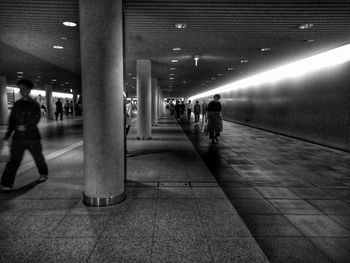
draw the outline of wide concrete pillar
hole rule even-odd
[[[7,123],[8,119],[8,101],[7,96],[6,81],[6,77],[2,76],[0,76],[0,125],[4,125]]]
[[[103,206],[116,204],[124,200],[125,149],[124,136],[125,136],[123,94],[123,21],[122,0],[80,0],[80,32],[81,54],[82,82],[83,112],[84,165],[85,188],[84,193],[84,203],[91,206]]]
[[[158,79],[156,78],[152,78],[152,82],[151,83],[152,87],[151,98],[152,102],[151,103],[152,126],[158,126],[158,89]]]
[[[52,85],[46,84],[45,86],[46,96],[45,94],[46,100],[46,116],[47,120],[54,120],[53,104],[52,99]]]
[[[137,68],[137,94],[138,102],[137,133],[137,139],[141,139],[144,140],[148,139],[152,139],[151,128],[151,120],[152,122],[151,113],[151,102],[152,104],[151,95],[151,61],[146,59],[139,59],[136,66]]]

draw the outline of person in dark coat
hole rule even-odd
[[[59,98],[58,101],[56,103],[56,122],[58,119],[59,114],[60,115],[60,119],[62,122],[63,118],[63,106],[61,101],[60,100]]]
[[[44,157],[42,151],[41,136],[37,126],[41,117],[41,112],[40,105],[29,96],[34,84],[28,80],[22,79],[17,82],[17,85],[20,91],[22,98],[15,103],[10,116],[9,121],[8,129],[3,139],[6,142],[12,135],[12,142],[10,152],[10,159],[3,172],[0,185],[2,190],[11,190],[13,186],[17,172],[22,160],[25,150],[28,150],[32,155],[40,175],[38,181],[46,181],[48,174],[48,168]]]
[[[174,108],[175,108],[176,115],[176,119],[179,120],[180,120],[181,106],[178,100],[177,100]]]
[[[219,142],[218,137],[220,137],[220,132],[222,132],[222,109],[221,105],[219,101],[220,97],[221,96],[217,94],[215,95],[214,96],[214,100],[209,103],[207,108],[208,122],[208,127],[209,137],[212,141],[212,143],[217,143]]]
[[[196,101],[196,105],[195,103],[194,108],[195,122],[197,123],[199,122],[199,118],[201,110],[201,105],[200,107],[199,101]]]

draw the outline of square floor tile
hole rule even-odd
[[[108,215],[67,215],[57,226],[54,230],[50,235],[52,237],[98,237],[101,233],[105,226],[110,216]]]
[[[230,200],[233,204],[235,209],[237,210],[239,214],[279,214],[279,212],[267,201],[263,199],[230,199]]]
[[[152,199],[153,198],[157,198],[158,190],[158,188],[156,187],[126,187],[125,189],[127,198],[148,198]]]
[[[204,237],[155,237],[153,242],[152,257],[152,262],[162,262],[166,263],[171,262],[184,262],[193,263],[212,262],[211,256],[207,242]]]
[[[250,187],[223,187],[223,190],[228,198],[233,199],[261,199],[263,198],[254,188]]]
[[[199,214],[216,214],[220,215],[231,214],[237,214],[237,212],[234,208],[230,201],[227,199],[196,199],[195,201],[197,205]]]
[[[42,239],[40,238],[33,238],[27,239],[8,239],[0,240],[0,262],[3,263],[31,262],[27,260],[30,256],[32,254],[42,241]],[[36,261],[31,261],[34,262]]]
[[[270,199],[269,202],[278,210],[283,214],[322,214],[320,211],[305,201],[303,200],[280,199],[279,199]]]
[[[129,215],[133,214],[134,216],[143,214],[144,215],[153,215],[155,214],[157,201],[156,199],[126,199],[126,200],[121,203],[120,202],[120,207],[116,206],[112,206],[116,208],[112,212],[113,214],[120,215]]]
[[[341,200],[309,200],[309,201],[312,205],[316,207],[321,211],[326,214],[341,214],[345,215],[346,214],[350,214],[350,205],[345,202]]]
[[[324,253],[334,262],[341,263],[348,263],[350,258],[350,238],[311,238],[311,241]]]
[[[320,189],[315,187],[302,187],[298,188],[287,188],[291,191],[303,199],[334,199],[335,197]]]
[[[192,199],[194,198],[191,187],[159,187],[158,196],[158,198],[164,198],[164,199],[168,198],[173,199],[177,198],[182,199],[187,198]]]
[[[225,194],[220,187],[193,187],[192,190],[195,198],[227,198]]]
[[[274,198],[279,199],[300,199],[299,197],[292,192],[287,189],[288,188],[280,187],[258,187],[256,188],[265,198],[270,199]]]
[[[60,263],[81,262],[86,262],[88,259],[96,243],[97,239],[91,238],[45,238],[37,248],[34,253],[30,256],[26,262],[45,263],[55,263],[59,261]]]
[[[248,229],[239,215],[232,215],[226,214],[228,215],[200,215],[201,220],[206,236],[226,236],[236,237],[240,236],[243,237],[247,237],[252,236]]]
[[[350,215],[327,215],[339,224],[346,228],[346,229],[350,231]]]
[[[97,243],[93,251],[89,260],[90,263],[99,263],[106,262],[104,263],[115,262],[122,263],[127,262],[144,263],[151,262],[152,242],[152,237],[134,237],[126,236],[122,238],[110,238],[102,237]]]
[[[331,263],[331,261],[313,244],[306,238],[302,237],[258,237],[256,239],[260,246],[271,263],[286,262],[301,263]]]
[[[158,199],[157,207],[156,212],[158,214],[168,215],[175,214],[179,215],[184,214],[196,214],[198,213],[196,204],[194,200],[195,199]]]
[[[155,215],[151,215],[139,214],[137,215],[129,214],[127,215],[112,215],[107,224],[102,234],[104,238],[105,237],[123,237],[127,236],[142,237],[148,237],[153,235],[155,222]]]
[[[297,227],[301,232],[307,236],[314,237],[339,237],[350,236],[350,232],[337,223],[327,216],[323,215],[286,215],[287,219]]]
[[[200,220],[198,215],[192,214],[184,214],[182,215],[157,215],[156,218],[155,231],[154,235],[157,237],[161,236],[162,237],[179,237],[183,236],[196,237],[204,237],[204,231]]]
[[[244,215],[243,220],[249,229],[251,233],[255,236],[302,236],[301,232],[283,216],[279,215]]]
[[[215,263],[249,262],[253,263],[268,263],[268,260],[259,246],[253,238],[249,237],[208,237],[208,243]]]

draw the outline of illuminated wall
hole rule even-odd
[[[318,70],[307,72],[296,77],[281,78],[277,81],[262,81],[262,84],[255,83],[251,85],[252,82],[247,86],[230,89],[215,90],[211,93],[219,93],[222,98],[223,112],[225,120],[233,121],[304,139],[330,146],[350,151],[350,63],[348,58],[347,62],[343,62],[329,67],[319,68]],[[196,100],[212,97],[212,94],[207,93],[191,97]],[[350,55],[349,53],[345,53],[343,58]]]

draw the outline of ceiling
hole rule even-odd
[[[321,1],[292,0],[237,0],[225,1],[203,0],[184,0],[180,1],[166,0],[125,0],[125,87],[129,94],[136,94],[135,79],[136,59],[152,59],[152,75],[158,78],[162,90],[168,95],[186,96],[207,90],[230,81],[300,58],[342,45],[350,42],[350,1],[325,0]],[[35,80],[39,89],[45,83],[50,83],[54,79],[54,88],[58,90],[67,90],[73,87],[80,88],[80,68],[79,27],[72,28],[63,26],[62,21],[79,22],[78,0],[0,0],[0,72],[7,77],[9,83],[13,84],[17,79],[17,72],[24,72],[24,77]],[[302,31],[297,26],[312,23],[313,27]],[[175,27],[175,23],[186,23],[188,28],[180,29]],[[63,50],[52,49],[53,44],[65,46]],[[196,68],[194,61],[194,55],[199,55],[199,63]],[[260,48],[270,48],[270,51],[262,52]],[[178,59],[179,63],[172,63],[170,59]],[[169,77],[174,77],[173,84],[169,83]],[[173,51],[177,47],[181,47],[181,51]],[[248,63],[240,62],[248,59]],[[171,71],[171,66],[177,69]]]

